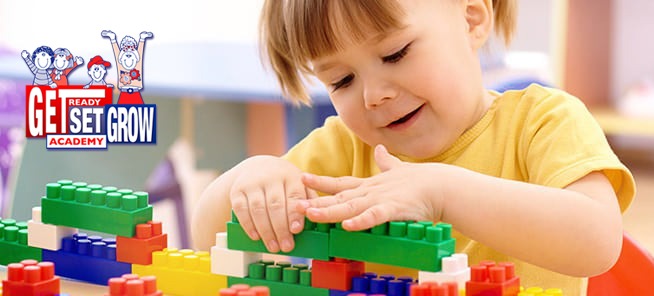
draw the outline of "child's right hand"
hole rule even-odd
[[[293,235],[302,231],[304,226],[304,215],[297,210],[297,201],[317,197],[315,191],[307,188],[301,181],[302,171],[286,160],[272,156],[255,156],[244,161],[234,168],[234,177],[229,194],[232,208],[244,230],[252,240],[262,239],[268,251],[275,253],[280,251],[287,252],[291,251],[294,247]]]

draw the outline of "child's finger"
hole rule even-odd
[[[231,192],[231,201],[232,207],[234,214],[238,217],[239,223],[248,236],[253,240],[257,240],[260,239],[250,215],[247,198],[243,192],[239,191]]]
[[[309,208],[323,208],[335,205],[343,201],[343,193],[338,197],[333,195],[320,197],[303,201],[298,201],[298,207],[297,207],[300,211],[304,213]]]
[[[275,253],[279,251],[279,244],[276,240],[274,231],[273,231],[268,213],[264,192],[260,190],[257,190],[246,193],[251,216],[253,220],[256,229],[269,252]]]
[[[374,154],[375,159],[376,163],[382,172],[389,170],[402,164],[402,161],[396,157],[390,154],[387,150],[383,145],[380,144],[375,147]]]
[[[347,176],[341,177],[336,177],[322,176],[306,173],[302,174],[302,181],[306,186],[311,188],[317,191],[322,192],[328,194],[335,194],[339,192],[357,187],[362,183],[362,179],[354,177]]]
[[[343,221],[342,225],[345,230],[352,231],[356,231],[368,229],[380,224],[390,221],[391,215],[386,206],[381,205],[377,205],[372,207],[368,208],[359,215],[352,218]]]
[[[312,221],[319,223],[330,223],[339,222],[356,216],[363,212],[368,206],[369,201],[365,198],[353,198],[348,201],[321,208],[308,208],[306,211],[307,217]]]
[[[276,182],[278,183],[271,184],[266,188],[264,193],[266,200],[268,211],[267,211],[273,231],[275,235],[278,245],[282,251],[287,252],[293,250],[293,238],[289,228],[286,203],[284,184]]]
[[[296,178],[291,180],[287,180],[284,185],[285,195],[287,202],[286,207],[286,211],[288,219],[288,223],[291,233],[295,234],[299,233],[303,230],[304,224],[304,217],[303,212],[300,212],[297,207],[298,202],[307,199],[307,192],[305,187],[299,179]]]

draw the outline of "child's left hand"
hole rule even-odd
[[[391,220],[414,220],[418,221],[427,220],[436,221],[440,219],[443,201],[442,184],[439,175],[443,166],[437,163],[421,164],[403,162],[389,153],[382,144],[375,147],[375,160],[382,172],[377,175],[367,178],[318,176],[310,174],[303,174],[303,182],[308,187],[330,195],[301,202],[299,206],[302,210],[306,210],[307,217],[312,221],[322,223],[338,222],[342,221],[343,228],[350,231],[364,230]]]

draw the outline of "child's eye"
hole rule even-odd
[[[349,74],[337,82],[332,84],[331,85],[333,89],[332,91],[334,91],[338,89],[343,87],[347,87],[350,84],[354,77],[354,74]]]
[[[382,57],[382,61],[385,63],[394,63],[398,62],[406,55],[411,44],[412,43],[408,43],[408,44],[398,51],[388,56]]]

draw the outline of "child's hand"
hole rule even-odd
[[[303,181],[306,186],[331,195],[300,202],[299,210],[305,210],[308,218],[316,222],[342,222],[344,229],[354,231],[366,229],[391,220],[439,220],[441,215],[442,197],[439,179],[440,165],[435,163],[425,164],[416,164],[404,162],[389,154],[383,146],[379,145],[375,148],[375,160],[383,173],[367,178],[343,177],[337,178],[304,174]]]
[[[234,212],[238,218],[241,225],[250,238],[254,240],[262,239],[268,251],[275,253],[281,250],[285,252],[291,251],[294,246],[293,235],[303,231],[304,215],[298,211],[297,201],[317,197],[315,191],[306,188],[301,179],[302,171],[289,162],[280,158],[271,156],[256,156],[246,160],[238,165],[238,171],[232,185],[229,195]]]

